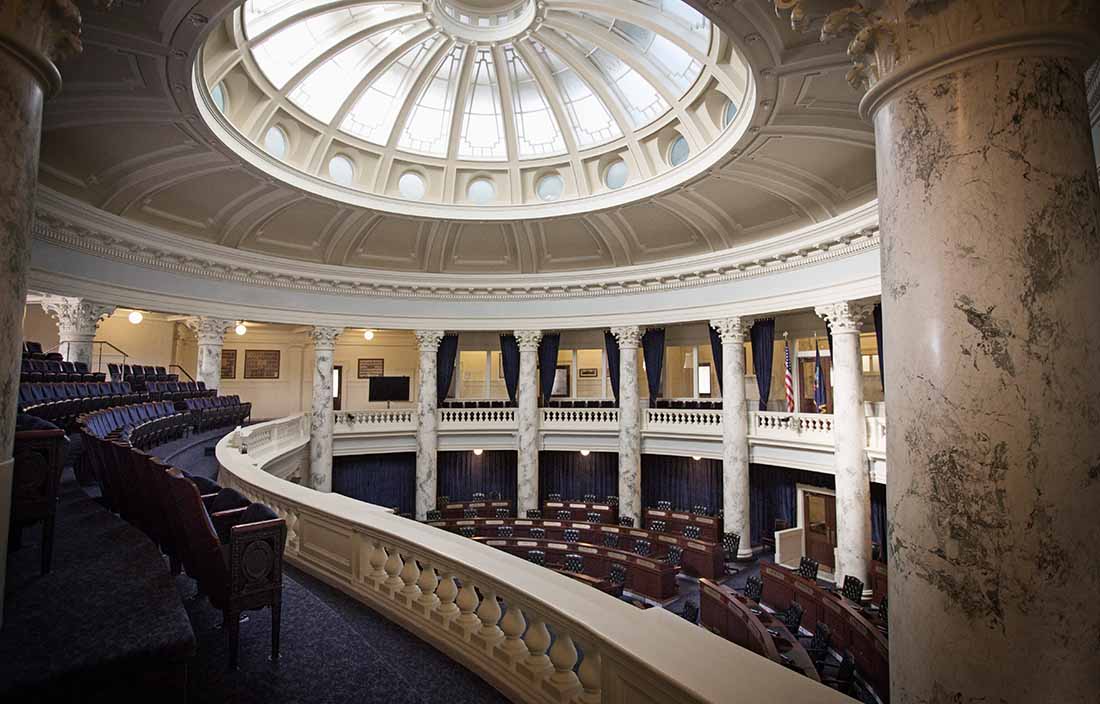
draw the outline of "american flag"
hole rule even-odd
[[[785,349],[785,386],[787,411],[792,414],[795,410],[795,403],[794,399],[792,373],[790,356],[789,341],[784,339]]]

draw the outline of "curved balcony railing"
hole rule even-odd
[[[486,680],[514,701],[560,704],[774,701],[823,704],[850,702],[845,696],[722,639],[662,608],[641,610],[571,579],[479,543],[387,512],[383,508],[334,494],[323,494],[268,474],[265,460],[301,451],[308,443],[308,426],[302,415],[237,430],[217,445],[221,483],[273,508],[288,524],[286,556],[291,563],[337,587],[419,636]]]

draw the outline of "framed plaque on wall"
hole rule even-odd
[[[237,350],[233,349],[223,349],[221,359],[221,370],[220,374],[222,379],[236,379],[237,354]]]
[[[278,379],[280,374],[280,350],[245,350],[244,365],[244,379]]]
[[[358,358],[358,378],[361,379],[384,376],[384,359],[380,358]]]

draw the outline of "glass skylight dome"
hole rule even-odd
[[[666,172],[683,170],[685,179],[714,162],[734,142],[729,134],[748,121],[749,72],[729,41],[702,15],[680,0],[427,0],[420,2],[349,2],[345,0],[248,0],[209,37],[196,71],[196,85],[206,96],[204,116],[226,142],[235,133],[256,147],[248,160],[270,171],[271,164],[296,171],[294,183],[335,197],[389,210],[403,210],[391,200],[472,210],[474,218],[524,205],[563,212],[601,207],[671,185]],[[552,199],[538,190],[558,177],[562,188]],[[423,186],[409,189],[410,178]]]

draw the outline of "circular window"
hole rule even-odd
[[[606,168],[604,175],[604,183],[610,189],[617,189],[622,187],[626,183],[629,173],[626,163],[620,159],[613,162]]]
[[[470,201],[476,204],[486,204],[492,202],[495,198],[495,188],[490,180],[483,178],[479,178],[472,181],[469,185],[467,191],[467,196]]]
[[[412,200],[419,200],[423,198],[426,192],[426,183],[423,177],[419,173],[412,171],[406,171],[400,177],[398,183],[398,190],[402,197]]]
[[[286,135],[282,129],[278,127],[271,127],[264,136],[264,146],[267,151],[277,158],[284,158],[287,148],[287,139]]]
[[[211,97],[215,105],[220,111],[224,113],[226,109],[226,100],[225,91],[221,83],[215,85],[211,91]]]
[[[344,185],[352,185],[354,178],[354,166],[351,160],[347,157],[343,155],[336,155],[330,159],[328,166],[329,177],[335,182]]]
[[[723,127],[727,126],[733,122],[738,113],[738,105],[732,101],[729,101],[726,106],[723,115]]]
[[[561,176],[557,174],[548,174],[541,177],[536,184],[536,193],[540,200],[547,201],[555,201],[561,197],[564,187],[564,182]]]
[[[668,160],[671,166],[678,166],[684,163],[690,155],[690,148],[685,138],[681,135],[676,138],[672,143],[669,149],[668,156]]]

